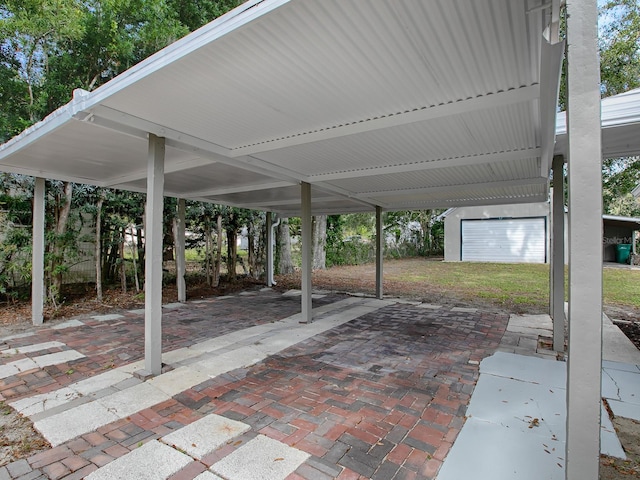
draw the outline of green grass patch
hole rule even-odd
[[[402,260],[402,271],[388,275],[385,272],[385,279],[401,282],[420,284],[425,289],[438,289],[449,291],[467,299],[480,298],[502,305],[520,305],[534,308],[543,311],[548,308],[549,298],[549,265],[541,264],[464,263],[427,262],[414,259],[412,261]],[[617,306],[627,306],[640,309],[640,270],[603,268],[603,300],[605,304]],[[567,273],[565,269],[565,285],[567,285]]]

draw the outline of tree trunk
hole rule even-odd
[[[135,243],[134,244],[133,226],[131,228],[131,232],[130,237],[131,235],[132,246],[131,250],[134,272],[134,276],[136,293],[140,293],[140,286],[136,256],[136,251],[137,249]]]
[[[205,239],[205,272],[206,282],[208,286],[212,286],[213,282],[212,275],[212,238],[211,223],[210,225],[211,219],[207,216],[205,219],[205,233],[204,231]]]
[[[101,193],[96,206],[96,226],[95,249],[96,286],[97,301],[101,303],[103,300],[102,275],[102,253],[101,230],[101,219],[104,197],[102,193]]]
[[[57,266],[64,263],[64,250],[60,238],[66,233],[71,207],[73,188],[73,184],[70,182],[63,183],[64,197],[57,213],[57,222],[55,230],[56,235],[53,252],[54,264],[52,269],[52,273],[56,271]],[[57,301],[60,294],[62,282],[62,273],[60,272],[53,275],[52,282],[52,292],[53,300]]]
[[[327,215],[322,215],[318,216],[314,216],[313,219],[313,270],[322,270],[326,268],[326,248],[325,250],[327,231]]]
[[[237,233],[235,229],[227,229],[227,257],[228,277],[230,282],[236,281],[237,246]]]
[[[294,267],[291,252],[291,242],[288,219],[282,218],[280,224],[277,229],[276,242],[276,249],[279,260],[277,263],[279,274],[289,274],[294,272]]]
[[[137,271],[140,277],[144,280],[144,273],[145,251],[143,237],[144,223],[143,219],[136,227],[136,236],[137,240],[136,245],[138,264],[139,266]]]
[[[127,291],[126,267],[125,260],[124,252],[125,236],[125,229],[123,228],[121,232],[121,236],[119,244],[119,255],[120,265],[119,265],[122,293],[126,293]]]
[[[219,284],[221,264],[222,248],[222,216],[217,214],[217,244],[215,266],[215,274],[214,278],[216,288]]]

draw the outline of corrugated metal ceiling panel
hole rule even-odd
[[[203,28],[92,93],[85,93],[53,116],[57,130],[37,127],[0,154],[1,163],[12,172],[25,165],[52,178],[86,178],[87,183],[144,190],[147,155],[146,132],[167,138],[166,193],[173,195],[288,212],[299,210],[299,181],[312,182],[317,211],[334,213],[372,209],[377,204],[389,210],[485,201],[510,203],[542,195],[546,186],[539,182],[541,138],[539,117],[541,13],[527,14],[528,0],[349,0],[265,0]],[[521,180],[532,179],[533,186]]]
[[[162,124],[230,148],[244,146],[311,131],[531,85],[538,82],[538,74],[525,64],[532,48],[528,40],[524,1],[500,0],[429,2],[325,1],[319,2],[290,2],[245,28],[239,29],[146,77],[105,101],[106,105],[141,118],[162,118]],[[156,99],[159,91],[174,91],[170,98]]]
[[[409,164],[419,162],[438,160],[501,152],[517,151],[538,146],[531,111],[531,103],[527,102],[499,109],[469,113],[431,121],[421,122],[306,144],[258,154],[254,157],[277,164],[300,174],[309,176],[374,168],[380,166]]]

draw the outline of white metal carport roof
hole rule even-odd
[[[165,195],[296,215],[300,214],[299,182],[311,183],[313,214],[358,211],[414,209],[470,204],[545,201],[554,139],[554,122],[562,45],[549,46],[542,36],[545,11],[537,0],[427,1],[313,1],[253,0],[161,51],[95,91],[77,91],[71,102],[0,149],[0,170],[137,191],[146,190],[147,133],[166,138]]]

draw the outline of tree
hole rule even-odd
[[[602,95],[605,97],[622,93],[640,86],[640,3],[636,0],[609,0],[601,7],[600,18],[600,36],[599,40],[600,48],[601,73]]]
[[[320,215],[318,216],[314,216],[312,220],[313,256],[313,268],[314,270],[326,268],[326,251],[325,247],[327,242],[327,215]]]
[[[282,218],[280,223],[277,228],[276,237],[276,251],[275,255],[276,259],[275,264],[277,269],[277,273],[282,274],[289,274],[294,272],[294,265],[292,260],[291,247],[291,241],[289,219],[287,218]]]
[[[10,66],[16,69],[16,74],[26,86],[28,97],[29,122],[33,123],[41,118],[41,99],[38,94],[49,67],[49,59],[58,53],[58,45],[66,41],[79,38],[83,35],[81,3],[75,0],[7,0],[0,7],[0,37],[5,39],[3,45],[4,55],[13,58]]]

